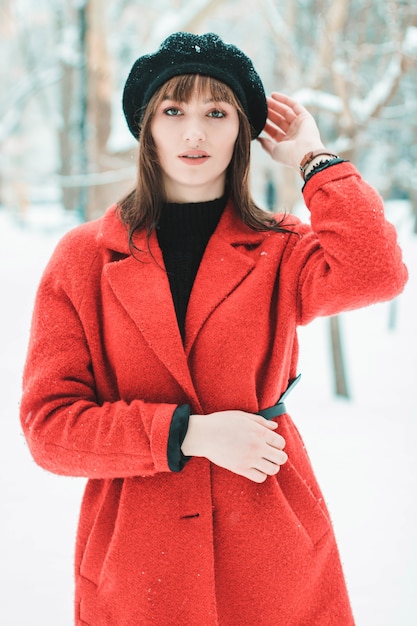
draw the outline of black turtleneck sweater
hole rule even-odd
[[[160,219],[156,230],[158,241],[161,248],[169,281],[179,327],[183,340],[185,335],[185,321],[187,308],[192,288],[200,263],[209,240],[217,225],[226,203],[226,196],[212,201],[182,204],[168,203],[163,206]]]
[[[200,263],[209,240],[218,223],[226,203],[226,196],[212,201],[186,204],[168,203],[163,206],[160,219],[156,231],[159,244],[161,248],[168,277],[179,328],[183,341],[185,336],[185,321],[187,308],[192,288]],[[180,471],[189,459],[180,450],[187,431],[190,412],[190,405],[180,405],[174,412],[170,428],[167,455],[169,468],[173,471]]]

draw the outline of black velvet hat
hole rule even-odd
[[[209,76],[224,82],[232,89],[240,102],[248,118],[252,128],[252,139],[256,138],[263,130],[267,117],[267,105],[263,84],[250,59],[236,46],[223,42],[219,36],[213,33],[198,35],[185,32],[179,32],[167,37],[155,53],[145,55],[137,59],[132,68],[125,84],[123,96],[123,109],[131,133],[138,139],[140,132],[140,122],[147,105],[155,91],[172,77],[187,74],[199,74]]]

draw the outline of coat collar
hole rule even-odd
[[[265,233],[253,230],[242,222],[234,206],[233,202],[229,200],[220,219],[214,235],[221,238],[231,246],[248,245],[259,245],[265,236]],[[104,215],[99,221],[99,226],[97,238],[98,242],[101,246],[122,254],[130,255],[127,236],[127,229],[119,217],[117,205],[113,205],[106,211]],[[141,249],[145,251],[143,255],[149,259],[148,249],[145,231],[140,231],[135,238],[135,244]],[[153,252],[158,246],[155,234],[151,236],[151,248]]]
[[[148,246],[145,232],[141,231],[134,240],[136,245],[142,252],[138,261],[129,253],[126,229],[118,218],[114,207],[108,210],[103,218],[99,234],[100,244],[126,256],[120,261],[108,263],[103,270],[110,286],[121,305],[132,319],[153,351],[183,388],[189,398],[197,399],[187,362],[187,358],[198,335],[208,318],[251,272],[255,264],[252,258],[242,252],[242,246],[258,245],[266,235],[244,225],[237,214],[232,202],[228,202],[217,227],[208,244],[195,280],[187,311],[185,345],[183,345],[176,318],[175,311],[161,251],[155,233],[151,235]]]

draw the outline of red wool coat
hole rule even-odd
[[[130,255],[125,231],[112,206],[100,220],[79,226],[63,238],[46,269],[38,291],[25,371],[21,413],[22,425],[35,461],[52,472],[89,478],[82,506],[76,550],[76,622],[78,626],[254,626],[352,626],[353,620],[329,516],[300,437],[289,415],[279,418],[279,432],[284,436],[289,460],[276,475],[259,485],[214,465],[204,458],[193,458],[180,473],[170,472],[167,462],[167,442],[172,414],[178,404],[188,403],[201,415],[231,408],[254,412],[273,404],[297,372],[296,327],[314,318],[392,298],[402,290],[407,277],[393,227],[385,221],[380,198],[361,178],[353,166],[345,162],[314,175],[303,190],[310,211],[312,228],[289,216],[298,235],[254,231],[243,225],[229,202],[205,252],[189,302],[184,346],[181,340],[162,256],[154,234],[150,242],[155,261],[147,252],[142,263]],[[145,234],[140,233],[135,244],[146,250]]]

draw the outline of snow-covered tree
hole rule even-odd
[[[127,189],[133,180],[132,143],[123,125],[120,100],[122,86],[131,64],[138,55],[154,50],[163,38],[175,30],[202,32],[213,30],[242,48],[253,58],[268,91],[277,88],[297,95],[318,117],[326,142],[335,150],[355,160],[386,196],[399,192],[412,197],[416,184],[415,161],[416,111],[417,7],[403,0],[263,0],[251,4],[238,0],[120,0],[109,3],[87,0],[3,0],[0,6],[2,36],[0,65],[4,76],[0,110],[0,140],[3,156],[3,190],[11,176],[29,187],[49,181],[58,186],[68,208],[86,204],[83,209],[87,218],[102,212],[109,201]],[[286,170],[276,172],[277,204],[291,209],[299,196],[299,179]],[[255,148],[254,190],[261,200],[266,178],[266,161],[261,152]],[[28,142],[32,158],[27,159]],[[45,146],[50,149],[45,159]],[[20,150],[24,158],[16,158]]]

